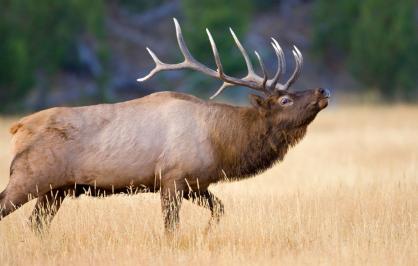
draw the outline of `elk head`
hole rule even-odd
[[[247,52],[244,48],[232,29],[230,27],[230,32],[237,46],[245,60],[248,72],[246,76],[242,78],[231,77],[224,72],[219,55],[217,47],[209,30],[206,30],[212,49],[217,69],[216,71],[200,63],[192,56],[185,43],[180,26],[177,20],[174,17],[174,22],[176,30],[176,35],[179,47],[184,57],[184,61],[176,64],[167,64],[162,62],[151,49],[146,48],[156,64],[155,68],[146,76],[136,81],[142,82],[147,80],[154,76],[157,72],[169,70],[191,69],[223,81],[221,86],[209,99],[213,99],[221,93],[224,89],[234,86],[239,86],[248,87],[265,95],[261,96],[254,94],[250,95],[250,102],[262,114],[267,117],[273,117],[276,123],[287,129],[309,124],[320,110],[324,109],[328,104],[330,93],[328,89],[319,88],[302,91],[290,91],[289,89],[300,75],[303,63],[303,57],[298,48],[294,45],[292,51],[295,61],[295,68],[289,79],[283,83],[279,83],[279,80],[286,71],[286,65],[284,53],[276,39],[272,38],[271,44],[277,57],[278,67],[273,77],[269,79],[262,59],[258,52],[254,51],[262,71],[262,76],[257,75]]]

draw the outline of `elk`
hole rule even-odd
[[[192,69],[224,82],[211,99],[217,96],[225,89],[232,86],[248,87],[263,95],[250,94],[251,107],[241,107],[209,101],[205,101],[188,94],[173,92],[159,92],[137,99],[120,103],[78,107],[61,107],[44,110],[23,118],[12,126],[13,158],[10,168],[10,181],[0,196],[0,220],[33,198],[38,198],[30,219],[36,228],[44,228],[49,225],[67,194],[76,197],[89,191],[90,196],[103,196],[135,190],[153,192],[159,191],[165,228],[167,232],[174,232],[179,222],[179,209],[184,198],[207,208],[211,211],[211,221],[218,221],[224,212],[224,207],[220,200],[208,190],[209,185],[229,177],[237,180],[253,176],[271,167],[274,163],[282,160],[289,149],[304,137],[308,126],[314,119],[319,111],[327,107],[330,94],[328,90],[320,88],[302,91],[288,90],[300,74],[304,58],[294,45],[295,69],[286,83],[278,83],[285,70],[285,59],[283,51],[277,41],[273,38],[271,44],[277,57],[278,67],[273,77],[269,80],[262,58],[255,52],[262,71],[262,76],[257,75],[247,52],[231,29],[231,34],[247,65],[248,73],[244,78],[231,77],[224,72],[216,45],[209,30],[207,32],[217,68],[213,70],[197,61],[191,54],[186,46],[179,23],[174,19],[177,41],[184,58],[183,62],[175,64],[164,64],[148,47],[147,49],[156,65],[148,75],[137,80],[141,82],[148,80],[160,71],[184,69]]]

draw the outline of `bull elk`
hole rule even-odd
[[[10,168],[10,179],[6,188],[0,195],[0,220],[27,202],[32,197],[38,197],[31,219],[33,225],[38,228],[49,224],[67,194],[76,197],[89,191],[91,196],[103,196],[135,190],[154,192],[160,191],[164,223],[167,231],[173,231],[178,225],[181,199],[188,199],[209,209],[212,215],[211,221],[218,221],[224,210],[222,202],[208,190],[208,186],[226,177],[240,179],[253,176],[271,167],[274,163],[282,160],[289,149],[303,138],[309,125],[320,111],[328,105],[329,91],[321,88],[302,91],[289,91],[291,86],[299,76],[303,62],[302,54],[294,46],[295,69],[286,83],[278,83],[285,71],[285,56],[278,42],[273,37],[271,44],[277,57],[278,67],[273,77],[269,79],[261,57],[255,52],[262,71],[262,77],[256,74],[248,54],[232,30],[231,34],[247,65],[248,73],[244,78],[231,77],[224,72],[216,45],[210,32],[206,30],[212,48],[217,70],[211,69],[197,61],[191,54],[186,46],[179,23],[174,19],[177,41],[184,58],[183,62],[175,64],[165,64],[148,48],[146,48],[157,66],[147,75],[137,81],[144,82],[160,71],[184,69],[191,69],[223,81],[222,87],[210,98],[215,97],[225,89],[236,85],[250,88],[265,95],[250,95],[251,107],[241,107],[202,100],[188,94],[173,92],[160,92],[126,102],[69,108],[63,107],[44,110],[23,118],[12,126],[13,158]]]

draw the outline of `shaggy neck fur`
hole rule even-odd
[[[217,118],[211,121],[216,121],[212,134],[211,140],[215,147],[217,162],[217,169],[221,175],[225,175],[229,178],[238,179],[253,176],[271,167],[274,163],[283,159],[289,148],[297,144],[304,136],[306,132],[307,124],[298,127],[288,128],[281,128],[280,121],[275,121],[273,117],[261,114],[254,108],[236,108],[230,107],[226,113],[224,108],[222,114],[218,114]]]

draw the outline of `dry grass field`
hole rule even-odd
[[[212,191],[224,200],[226,215],[220,224],[205,235],[204,231],[209,218],[209,212],[184,201],[181,212],[181,228],[176,239],[171,241],[164,237],[159,198],[157,194],[144,194],[132,196],[115,196],[104,199],[83,198],[66,200],[54,221],[49,232],[41,237],[31,232],[26,222],[35,202],[29,203],[0,222],[0,265],[147,265],[151,264],[162,265],[278,265],[418,265],[418,107],[397,106],[393,107],[342,107],[321,112],[310,128],[304,140],[287,155],[286,160],[260,176],[236,183],[223,183],[212,187]],[[0,190],[7,184],[10,159],[8,128],[13,119],[0,119]]]

